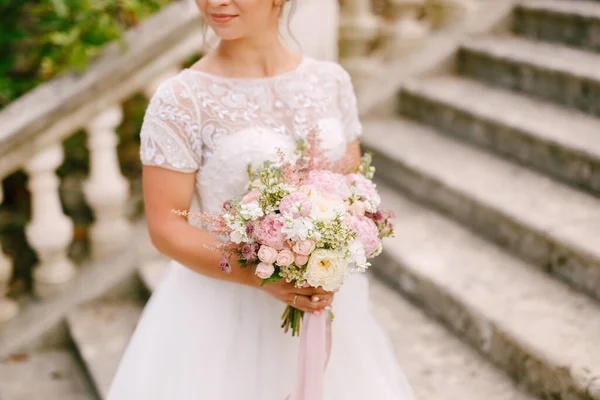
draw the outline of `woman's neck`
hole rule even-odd
[[[301,56],[287,49],[281,42],[278,35],[272,35],[264,40],[255,40],[258,38],[248,38],[230,41],[222,41],[215,50],[212,55],[220,70],[228,75],[250,77],[266,77],[281,74],[294,68],[301,61]]]

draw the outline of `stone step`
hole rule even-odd
[[[385,250],[373,267],[374,271],[384,277],[398,289],[444,322],[464,340],[472,345],[520,384],[543,399],[581,400],[600,399],[600,342],[597,337],[600,330],[600,306],[593,300],[534,269],[490,243],[478,237],[457,223],[402,197],[392,189],[379,185],[384,203],[397,212],[396,236],[386,243]],[[409,324],[397,322],[405,327]]]
[[[80,369],[77,359],[70,351],[62,349],[42,352],[14,354],[4,360],[0,361],[0,399],[5,400],[92,400],[96,399],[93,389],[89,387],[85,375]]]
[[[417,399],[430,400],[518,400],[533,399],[533,397],[518,390],[510,379],[467,345],[452,335],[441,325],[427,316],[379,279],[373,278],[370,285],[373,312],[375,317],[386,330],[394,345],[398,361],[412,386]]]
[[[533,1],[524,1],[515,8],[512,30],[515,34],[533,39],[561,43],[571,46],[600,52],[600,3],[584,0],[535,0]]]
[[[544,42],[537,42],[520,38],[502,37],[491,37],[470,40],[462,44],[458,53],[457,68],[460,74],[515,91],[526,93],[559,104],[565,105],[596,116],[600,116],[600,55]]]
[[[142,306],[134,301],[120,300],[106,300],[92,302],[79,307],[67,316],[67,321],[71,336],[101,399],[106,398],[111,382],[121,357],[135,328],[142,311]]]
[[[488,86],[475,81],[455,76],[443,76],[408,83],[401,91],[400,106],[402,113],[460,139],[479,145],[569,183],[600,194],[600,120],[577,111]]]
[[[511,250],[538,267],[596,298],[600,298],[600,248],[597,241],[600,236],[600,200],[575,190],[537,173],[442,135],[430,128],[400,118],[392,120],[364,122],[363,146],[375,153],[375,164],[379,170],[379,176],[418,200],[444,212],[503,247]]]

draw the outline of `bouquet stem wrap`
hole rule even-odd
[[[291,400],[323,400],[324,396],[324,376],[327,363],[330,355],[332,342],[331,333],[331,319],[328,312],[323,312],[319,315],[309,313],[305,314],[300,339],[298,374],[295,390],[288,399]]]

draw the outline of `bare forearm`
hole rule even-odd
[[[170,221],[169,225],[151,230],[151,237],[156,248],[162,253],[194,271],[209,277],[255,287],[260,284],[260,280],[248,269],[241,269],[235,260],[230,260],[232,271],[229,275],[219,269],[219,263],[222,258],[221,252],[212,248],[222,242],[211,234],[188,224],[184,219],[176,221]]]

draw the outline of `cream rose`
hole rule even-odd
[[[312,205],[310,216],[316,220],[333,220],[340,213],[345,212],[345,205],[341,197],[334,194],[325,194],[313,189],[309,195]]]
[[[271,264],[267,264],[262,262],[257,265],[255,272],[255,275],[262,279],[267,279],[272,276],[275,270],[274,266]]]
[[[294,262],[294,255],[291,250],[285,249],[281,251],[280,251],[276,259],[276,264],[280,266],[284,267],[288,266]]]
[[[268,264],[272,264],[276,261],[278,254],[277,250],[271,247],[263,245],[264,246],[261,246],[258,252],[258,257],[263,263]]]
[[[324,249],[318,249],[311,254],[304,277],[311,286],[316,287],[322,286],[326,291],[332,291],[339,288],[343,283],[348,272],[348,263],[343,256],[336,252]]]

